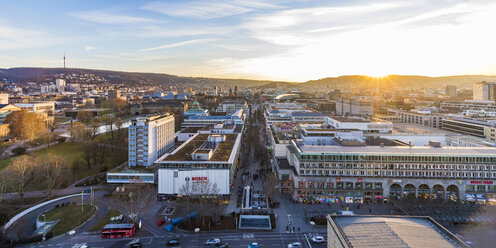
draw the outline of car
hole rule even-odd
[[[258,243],[254,242],[250,244],[249,243],[248,248],[258,248],[259,247]]]
[[[323,243],[325,242],[325,238],[322,236],[320,236],[316,235],[318,236],[314,236],[310,239],[314,242],[312,243]]]
[[[178,239],[171,239],[167,241],[167,246],[176,246],[180,244],[180,240]]]
[[[88,248],[88,245],[86,243],[82,243],[80,244],[76,244],[71,247],[73,248]]]
[[[302,244],[299,242],[294,242],[290,244],[288,244],[288,248],[302,248]]]
[[[221,243],[220,239],[214,238],[215,239],[210,239],[205,242],[205,245],[217,245]]]
[[[128,246],[131,248],[142,248],[143,246],[141,242],[140,243],[139,239],[135,239],[128,243]]]
[[[229,248],[229,247],[228,243],[221,243],[215,246],[218,248]]]

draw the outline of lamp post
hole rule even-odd
[[[43,225],[46,225],[46,215],[45,214],[41,215],[45,218],[44,219]],[[45,233],[44,231],[42,239],[44,242],[46,240]]]

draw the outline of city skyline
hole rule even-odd
[[[0,68],[19,67],[62,67],[64,51],[67,57],[67,68],[93,68],[126,71],[166,73],[187,76],[281,80],[300,82],[332,76],[359,74],[373,76],[381,76],[391,74],[438,76],[469,74],[496,74],[495,63],[491,59],[496,53],[493,44],[496,38],[490,31],[496,29],[496,19],[492,14],[496,8],[496,4],[488,1],[336,1],[329,3],[322,1],[238,1],[139,1],[90,1],[83,3],[68,3],[61,1],[27,1],[22,5],[12,2],[2,3],[5,13],[0,19]]]

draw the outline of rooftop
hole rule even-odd
[[[404,217],[366,216],[333,216],[329,218],[330,226],[335,226],[336,231],[341,235],[340,240],[349,247],[359,248],[364,247],[381,247],[386,248],[415,247],[435,247],[440,248],[463,247],[468,247],[458,238],[431,219],[427,217]]]
[[[367,118],[359,117],[341,116],[330,116],[328,117],[337,121],[342,122],[369,123],[385,123],[388,121],[384,121],[376,118]]]
[[[319,146],[305,145],[301,140],[297,140],[295,143],[302,153],[337,153],[350,154],[354,153],[358,154],[383,155],[426,155],[430,156],[435,155],[448,155],[471,156],[496,156],[495,149],[490,147],[450,147],[446,146],[442,147],[414,146],[411,147],[407,146],[349,146],[332,145],[326,146]]]
[[[194,161],[192,158],[192,154],[199,148],[208,141],[208,137],[212,134],[198,134],[187,141],[183,145],[179,147],[170,154],[159,160],[158,162],[163,161]],[[220,161],[225,162],[229,161],[229,158],[234,147],[238,134],[221,134],[225,136],[225,141],[218,144],[218,145],[209,161]]]

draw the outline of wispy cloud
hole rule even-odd
[[[96,49],[96,47],[90,46],[85,46],[84,50],[85,48],[85,51],[90,51]]]
[[[193,44],[202,43],[214,40],[212,39],[196,39],[192,40],[185,41],[169,44],[148,48],[137,50],[137,52],[147,52],[159,50],[166,49],[183,46]]]
[[[124,24],[144,22],[152,22],[152,19],[132,16],[117,14],[109,13],[104,11],[97,10],[93,11],[78,12],[70,13],[68,14],[78,19],[90,22],[101,24]]]
[[[20,28],[4,25],[0,22],[0,50],[4,50],[26,48],[41,47],[50,45],[54,43],[60,42],[61,40],[48,39],[47,34],[40,31]]]
[[[256,10],[261,8],[266,9],[281,8],[281,6],[276,5],[263,2],[264,1],[252,1],[230,0],[215,0],[213,1],[193,1],[169,2],[151,2],[143,6],[143,9],[156,12],[175,17],[181,17],[199,19],[209,19],[218,18],[242,14]]]

